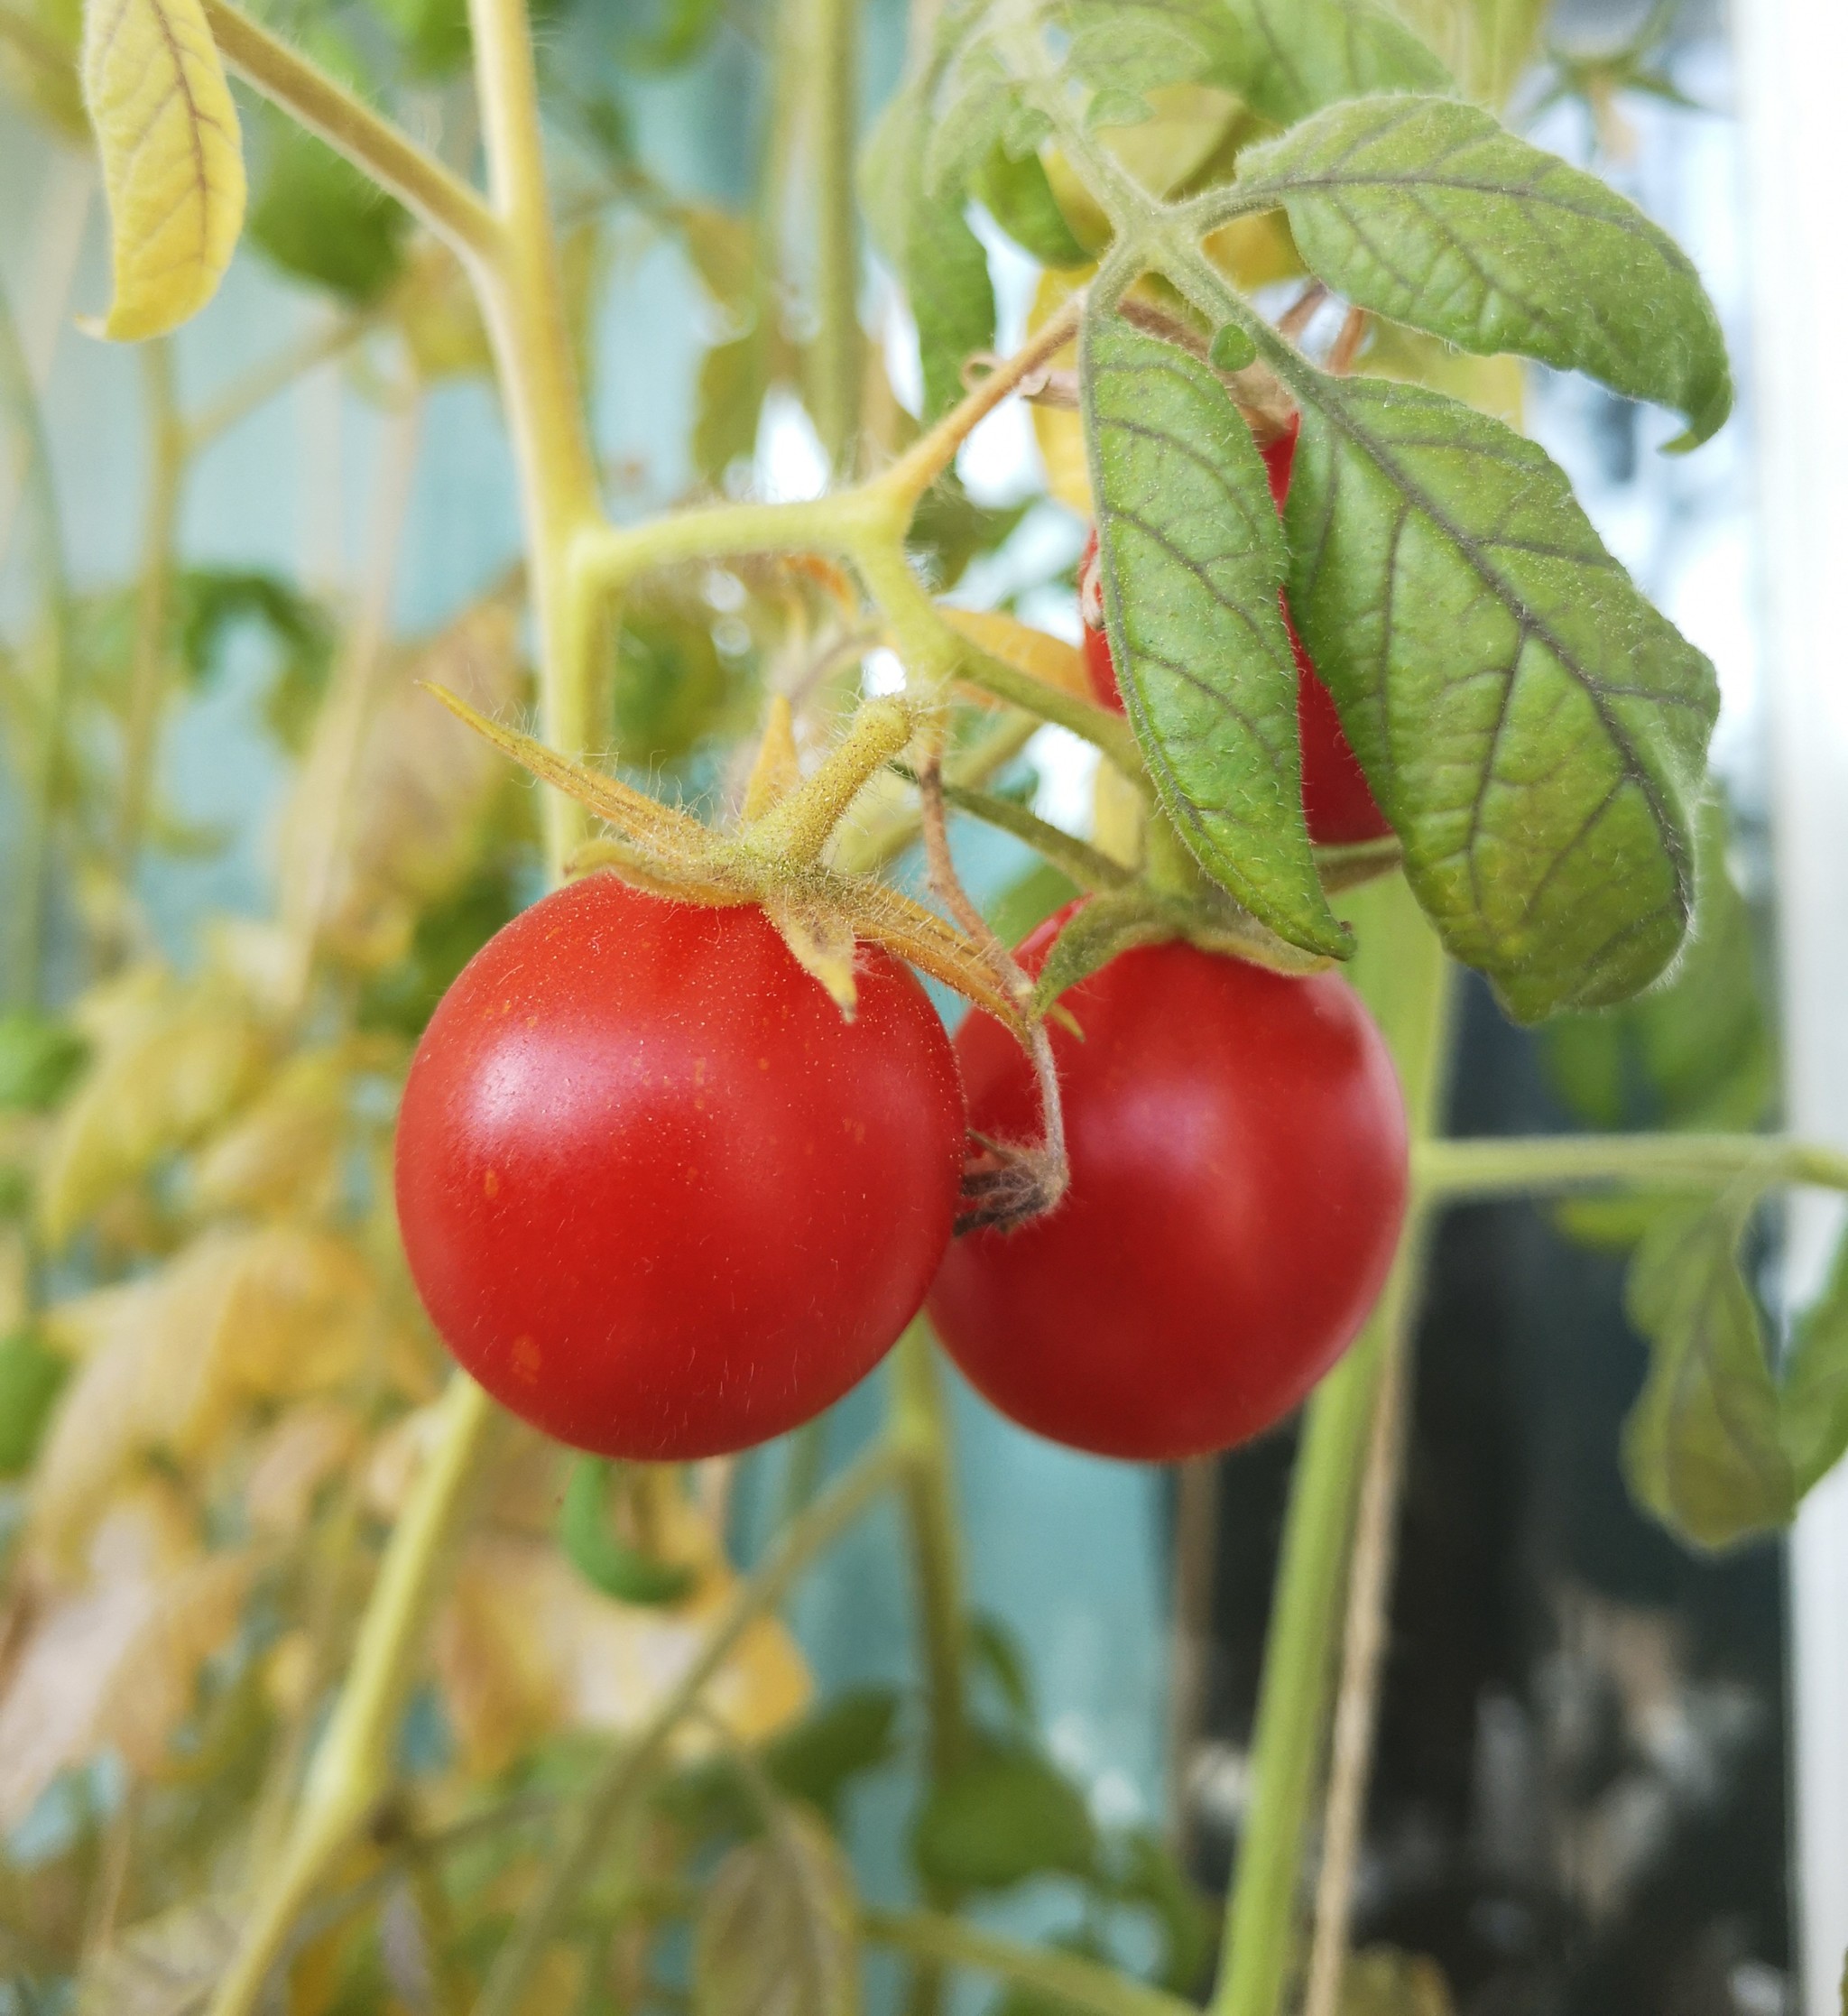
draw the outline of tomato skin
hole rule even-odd
[[[1377,804],[1343,728],[1335,704],[1298,634],[1286,597],[1280,595],[1284,618],[1298,675],[1298,705],[1304,812],[1311,839],[1324,845],[1350,845],[1387,837],[1393,830]],[[1095,698],[1121,714],[1124,707],[1107,636],[1104,630],[1101,599],[1095,595],[1083,600],[1085,655]],[[1273,503],[1280,514],[1287,496],[1300,423],[1293,419],[1289,430],[1261,448]],[[1080,562],[1080,583],[1089,578],[1097,550],[1095,531],[1091,532]]]
[[[950,1236],[965,1146],[964,1107],[947,1033],[915,977],[882,950],[862,948],[857,1017],[849,1024],[756,907],[712,909],[667,902],[598,874],[553,893],[511,922],[477,954],[439,1005],[411,1064],[398,1125],[395,1189],[405,1252],[426,1309],[457,1360],[509,1410],[560,1440],[609,1457],[678,1461],[741,1449],[814,1417],[875,1364],[918,1309]]]
[[[1295,1408],[1353,1340],[1382,1287],[1403,1218],[1408,1179],[1405,1111],[1388,1050],[1356,994],[1335,974],[1291,979],[1177,942],[1128,951],[1063,996],[1084,1037],[1052,1025],[1070,1154],[1071,1190],[1058,1209],[1012,1232],[976,1231],[954,1244],[932,1288],[928,1308],[942,1341],[971,1382],[1005,1415],[1047,1438],[1103,1456],[1164,1462],[1224,1448],[1261,1432]],[[1039,1125],[1038,1093],[1017,1044],[986,1014],[971,1013],[956,1038],[973,1130],[997,1139],[1029,1139]],[[1037,971],[1067,911],[1030,934],[1018,956]]]

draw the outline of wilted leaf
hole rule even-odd
[[[1445,98],[1391,97],[1335,106],[1243,158],[1240,187],[1284,204],[1297,246],[1309,267],[1347,300],[1483,356],[1511,351],[1594,376],[1622,393],[1678,409],[1690,421],[1679,446],[1697,445],[1723,423],[1732,398],[1723,333],[1691,261],[1667,235],[1603,182],[1512,135],[1482,109]]]
[[[306,1050],[289,1059],[252,1104],[200,1149],[192,1170],[192,1200],[197,1211],[224,1214],[290,1212],[317,1216],[333,1203],[339,1178],[338,1157],[344,1135],[352,1060],[343,1047]]]
[[[946,606],[939,611],[950,625],[990,656],[1067,695],[1087,700],[1095,698],[1080,651],[1065,641],[1023,623],[1003,611],[972,610]]]
[[[208,1899],[185,1902],[119,1935],[86,1964],[79,1979],[73,2016],[196,2016],[236,1951],[242,1928],[240,1919],[226,1907]]]
[[[281,1415],[255,1448],[243,1491],[245,1510],[254,1531],[287,1538],[305,1529],[320,1488],[346,1468],[362,1443],[360,1423],[351,1410],[335,1403],[310,1400],[295,1404]]]
[[[1039,1873],[1087,1874],[1095,1864],[1097,1842],[1083,1795],[1042,1756],[1029,1747],[984,1740],[965,1766],[933,1786],[914,1826],[911,1850],[925,1881],[952,1890],[1001,1890]]]
[[[115,340],[136,340],[162,333],[187,319],[211,298],[234,250],[244,217],[245,182],[236,112],[199,0],[88,0],[85,14],[82,88],[102,160],[112,226],[115,298],[98,332]]]
[[[1797,1499],[1790,1462],[1780,1435],[1780,1411],[1756,1305],[1736,1263],[1736,1248],[1751,1200],[1728,1195],[1703,1211],[1661,1218],[1644,1237],[1632,1263],[1626,1292],[1627,1314],[1652,1346],[1649,1377],[1625,1427],[1623,1455],[1631,1492],[1671,1530],[1710,1550],[1789,1523]]]
[[[158,1770],[171,1734],[190,1710],[199,1666],[226,1640],[236,1623],[253,1565],[246,1555],[199,1555],[188,1519],[171,1487],[150,1484],[127,1496],[88,1508],[97,1523],[83,1578],[73,1587],[42,1589],[29,1615],[28,1634],[0,1689],[0,1830],[15,1826],[60,1771],[112,1743],[142,1772]]]
[[[551,1542],[489,1532],[475,1539],[465,1552],[435,1639],[436,1663],[449,1717],[472,1770],[491,1772],[521,1754],[542,1735],[566,1725],[619,1733],[635,1726],[696,1656],[704,1634],[736,1582],[708,1532],[696,1592],[684,1603],[669,1609],[633,1607],[604,1595],[578,1574]],[[806,1706],[810,1683],[799,1653],[780,1619],[763,1618],[752,1627],[704,1697],[707,1706],[740,1740],[754,1740],[788,1723]],[[686,1558],[687,1533],[670,1540],[676,1558]]]
[[[1100,573],[1113,652],[1126,706],[1164,808],[1202,865],[1246,910],[1290,943],[1314,952],[1341,957],[1348,939],[1328,909],[1312,856],[1301,805],[1296,666],[1279,598],[1287,559],[1262,463],[1248,427],[1214,372],[1187,353],[1109,318],[1090,319],[1080,347],[1080,381],[1097,515]]]
[[[1292,613],[1381,805],[1404,844],[1407,875],[1455,957],[1485,972],[1520,1018],[1626,999],[1659,975],[1679,946],[1694,900],[1693,824],[1718,696],[1711,666],[1641,596],[1597,538],[1562,474],[1539,448],[1492,420],[1423,388],[1304,373],[1290,381],[1302,401],[1302,431],[1287,507]]]
[[[313,1393],[339,1384],[380,1341],[381,1325],[373,1278],[352,1248],[332,1238],[285,1225],[255,1231],[209,1230],[152,1275],[55,1306],[44,1320],[52,1339],[84,1360],[62,1397],[39,1458],[32,1490],[32,1531],[53,1554],[67,1554],[88,1530],[115,1481],[137,1457],[159,1453],[187,1462],[214,1446],[244,1409],[257,1401]]]
[[[491,717],[504,715],[520,697],[525,680],[513,614],[504,603],[486,603],[467,612],[413,658],[374,717],[350,795],[353,810],[334,860],[321,911],[324,942],[336,956],[356,967],[377,969],[404,956],[422,909],[460,885],[476,866],[496,800],[506,783],[505,769],[487,744],[433,704],[414,681],[432,681],[461,694]],[[319,799],[319,766],[311,754],[284,839],[285,910],[305,902],[313,857],[306,841],[329,809]]]
[[[188,1145],[225,1114],[262,1070],[268,1052],[265,1034],[245,1003],[223,985],[210,979],[185,985],[156,967],[142,967],[98,988],[79,1003],[74,1019],[94,1045],[92,1066],[58,1120],[42,1167],[36,1208],[46,1244],[57,1249],[112,1195],[146,1172],[162,1155]]]
[[[720,1865],[701,1900],[694,1934],[693,2007],[698,2016],[857,2016],[861,2006],[855,1895],[848,1865],[826,1827],[800,1806],[779,1808],[762,1836],[734,1848]]]

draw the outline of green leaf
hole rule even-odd
[[[276,668],[265,698],[264,713],[273,730],[286,746],[299,747],[327,685],[337,629],[325,607],[280,578],[254,570],[198,568],[185,570],[175,579],[172,610],[180,661],[190,680],[199,683],[217,675],[228,635],[244,623],[254,623],[269,633],[277,652]]]
[[[1678,410],[1690,424],[1675,447],[1696,446],[1723,424],[1732,405],[1731,378],[1720,324],[1692,264],[1669,237],[1605,183],[1514,136],[1481,108],[1441,97],[1381,97],[1335,106],[1244,157],[1240,186],[1282,202],[1298,248],[1312,271],[1351,301],[1483,356],[1513,352],[1594,376],[1622,393]]]
[[[1287,559],[1262,463],[1246,424],[1213,370],[1184,351],[1108,318],[1087,318],[1080,345],[1080,386],[1109,637],[1127,709],[1163,806],[1202,865],[1248,911],[1291,945],[1343,957],[1349,941],[1327,906],[1315,866],[1301,809],[1296,667],[1279,599]]]
[[[967,1652],[973,1671],[987,1677],[994,1685],[1016,1725],[1030,1731],[1037,1720],[1031,1679],[1024,1651],[1010,1629],[997,1617],[980,1612],[969,1614],[966,1623]]]
[[[1711,799],[1702,809],[1697,824],[1696,911],[1685,954],[1667,983],[1621,1008],[1556,1019],[1542,1034],[1542,1055],[1554,1087],[1580,1121],[1604,1129],[1693,1128],[1750,1132],[1767,1119],[1776,1085],[1776,1048],[1759,966],[1751,914],[1727,867],[1728,827],[1723,803]]]
[[[247,226],[247,235],[277,266],[360,306],[374,301],[399,275],[410,218],[401,207],[328,146],[286,116],[266,107],[267,165]]]
[[[1253,110],[1280,125],[1291,125],[1326,106],[1372,92],[1443,92],[1453,82],[1440,59],[1386,8],[1369,0],[1226,0],[1240,40],[1234,87]]]
[[[762,327],[707,350],[698,373],[692,449],[696,467],[707,480],[718,483],[733,462],[749,459],[754,453],[761,409],[770,384],[769,345]]]
[[[1029,507],[1028,503],[1006,506],[982,505],[972,500],[953,470],[935,482],[920,499],[907,536],[907,546],[928,556],[932,563],[933,585],[940,591],[956,585],[976,555],[996,549],[1017,527]]]
[[[82,1070],[90,1049],[81,1033],[63,1020],[27,1007],[0,1013],[0,1111],[44,1112],[56,1105]]]
[[[0,1340],[0,1480],[21,1476],[32,1465],[47,1420],[71,1369],[68,1360],[45,1349],[30,1329],[22,1328]]]
[[[697,2016],[857,2016],[861,2007],[855,1898],[850,1872],[830,1834],[806,1808],[780,1808],[763,1835],[730,1851],[701,1897],[694,1934],[692,2007]]]
[[[1197,82],[1237,92],[1245,71],[1245,44],[1226,0],[1071,0],[1061,11],[1061,22],[1070,38],[1070,66],[1076,76],[1104,91],[1133,94],[1176,83]]]
[[[1049,1872],[1083,1875],[1094,1866],[1097,1840],[1082,1794],[1036,1751],[1021,1745],[983,1740],[966,1764],[934,1786],[913,1827],[913,1857],[925,1882],[953,1891],[1005,1889],[1033,1875]]]
[[[882,1767],[894,1756],[899,1698],[890,1688],[863,1688],[845,1691],[771,1741],[762,1753],[765,1775],[781,1790],[815,1807],[832,1822],[836,1817],[843,1793],[853,1778]]]
[[[1179,1994],[1189,1994],[1198,1984],[1213,1949],[1216,1916],[1158,1836],[1145,1829],[1134,1829],[1111,1842],[1111,1868],[1103,1887],[1115,1901],[1143,1906],[1152,1913],[1163,1935],[1163,1957],[1160,1976],[1163,1985]]]
[[[1065,924],[1049,950],[1037,979],[1033,998],[1034,1013],[1042,1014],[1067,992],[1098,972],[1121,954],[1138,947],[1164,942],[1178,936],[1174,917],[1165,902],[1139,884],[1119,892],[1104,892],[1087,900]]]
[[[374,4],[398,37],[411,74],[422,79],[445,77],[463,68],[469,60],[472,44],[466,0],[374,0]]]
[[[688,1565],[654,1560],[620,1540],[611,1527],[609,1501],[612,1483],[620,1466],[603,1459],[580,1456],[573,1463],[557,1525],[561,1549],[581,1575],[603,1593],[626,1604],[658,1606],[677,1602],[691,1589],[695,1574]]]
[[[1625,1296],[1629,1318],[1651,1345],[1650,1374],[1624,1429],[1623,1463],[1632,1493],[1667,1528],[1710,1551],[1788,1523],[1797,1498],[1757,1307],[1737,1265],[1736,1248],[1753,1198],[1734,1193],[1697,1212],[1663,1218],[1646,1235],[1632,1262]]]
[[[681,757],[702,738],[721,727],[744,681],[718,652],[709,616],[693,598],[660,594],[633,598],[623,606],[617,640],[612,726],[614,745],[625,763],[645,766]]]
[[[1848,1453],[1848,1237],[1839,1243],[1827,1283],[1821,1296],[1798,1321],[1783,1373],[1780,1393],[1783,1436],[1799,1498],[1812,1488]]]
[[[1087,264],[1090,255],[1076,238],[1057,200],[1038,153],[1029,153],[1015,160],[1002,146],[995,147],[974,180],[974,191],[1005,234],[1047,267],[1071,268]]]
[[[1485,972],[1520,1020],[1627,999],[1663,971],[1683,939],[1695,898],[1693,824],[1718,696],[1712,667],[1647,602],[1606,550],[1545,451],[1493,420],[1423,387],[1325,376],[1304,369],[1290,373],[1303,425],[1287,508],[1292,613],[1379,802],[1404,844],[1407,876],[1454,957]]]
[[[863,204],[875,241],[904,285],[918,329],[925,388],[925,420],[934,419],[962,396],[961,365],[969,356],[993,346],[995,307],[985,253],[963,216],[966,190],[956,176],[940,180],[961,157],[962,142],[932,149],[937,89],[960,53],[964,39],[980,32],[980,0],[966,0],[947,11],[927,60],[907,78],[881,116],[863,154],[860,179]],[[973,164],[984,160],[1006,122],[1006,108],[976,106],[963,117]],[[939,179],[935,180],[926,163],[934,162]]]
[[[1038,925],[1082,892],[1067,874],[1042,861],[1001,892],[985,906],[988,921],[1004,944],[1015,946]]]

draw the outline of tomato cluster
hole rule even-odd
[[[858,1013],[848,1022],[757,907],[707,908],[649,895],[599,874],[550,895],[494,937],[445,995],[421,1040],[408,1078],[397,1136],[396,1198],[409,1265],[434,1324],[458,1361],[511,1410],[561,1440],[606,1456],[680,1461],[750,1447],[818,1414],[874,1365],[925,1300],[944,1344],[975,1386],[1014,1420],[1050,1438],[1104,1455],[1162,1461],[1231,1446],[1287,1414],[1348,1345],[1378,1292],[1398,1238],[1407,1182],[1404,1116],[1389,1056],[1356,995],[1334,975],[1293,980],[1178,942],[1127,951],[1065,997],[1071,1022],[1052,1035],[1069,1150],[1070,1190],[1058,1209],[1013,1230],[979,1229],[951,1244],[966,1141],[1030,1143],[1043,1131],[1036,1079],[1015,1038],[985,1013],[971,1013],[953,1046],[910,970],[873,948],[857,956]],[[1388,830],[1294,627],[1307,828],[1323,843],[1365,841]],[[1094,539],[1084,570],[1087,656],[1099,699],[1122,707],[1096,590]],[[1262,450],[1280,511],[1294,455],[1294,430]],[[1067,911],[1034,932],[1019,955],[1037,973]]]
[[[1386,837],[1392,829],[1376,802],[1339,720],[1335,703],[1296,631],[1287,597],[1280,591],[1282,611],[1298,671],[1298,708],[1303,808],[1310,838],[1324,845],[1356,844]],[[1079,566],[1085,656],[1096,699],[1120,713],[1125,710],[1104,623],[1097,566],[1097,538],[1092,532]],[[1288,495],[1300,422],[1293,417],[1288,429],[1261,447],[1274,505],[1280,513]]]

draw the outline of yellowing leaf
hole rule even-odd
[[[85,100],[97,141],[112,223],[115,298],[98,333],[124,342],[155,336],[186,320],[211,298],[230,258],[242,226],[246,191],[237,116],[199,0],[89,0],[86,12],[82,76]]]
[[[693,1973],[695,2006],[706,2016],[858,2016],[862,2007],[857,1929],[857,1904],[852,1874],[837,1845],[819,1818],[806,1808],[793,1804],[775,1810],[762,1836],[733,1849],[720,1864],[704,1897],[695,1928]]]
[[[226,1113],[263,1066],[268,1050],[261,1031],[246,1006],[223,985],[209,982],[186,987],[158,968],[143,966],[97,991],[79,1005],[76,1017],[97,1047],[92,1067],[61,1116],[46,1152],[37,1202],[40,1229],[48,1244],[59,1247],[121,1188],[143,1174],[164,1152],[189,1144]]]
[[[359,1422],[350,1410],[336,1404],[309,1401],[286,1410],[262,1441],[244,1485],[244,1504],[253,1530],[262,1534],[287,1538],[303,1530],[320,1487],[343,1468],[361,1443]]]
[[[193,1551],[189,1526],[171,1488],[149,1484],[106,1507],[88,1551],[88,1576],[73,1589],[44,1593],[0,1698],[0,1832],[16,1825],[59,1771],[111,1743],[144,1772],[160,1765],[173,1731],[189,1709],[199,1664],[230,1635],[252,1568],[249,1558],[236,1553],[201,1557]]]
[[[940,612],[953,628],[1000,661],[1065,693],[1088,701],[1095,698],[1079,650],[1046,632],[1036,629],[1001,611],[979,611],[940,606]]]
[[[74,2016],[192,2016],[225,1970],[238,1943],[242,1921],[226,1907],[210,1899],[184,1902],[127,1930],[88,1959],[78,1984]]]
[[[151,1277],[58,1306],[45,1320],[51,1339],[86,1359],[62,1397],[39,1457],[31,1490],[33,1538],[54,1555],[68,1556],[88,1530],[116,1477],[137,1457],[156,1453],[184,1461],[203,1456],[254,1401],[310,1394],[344,1381],[379,1338],[374,1284],[354,1250],[329,1237],[280,1225],[262,1231],[209,1231]]]
[[[1087,520],[1092,514],[1092,502],[1081,420],[1076,411],[1036,404],[1031,409],[1033,429],[1046,472],[1049,492],[1056,499]],[[1072,292],[1090,277],[1088,273],[1071,273],[1049,269],[1042,273],[1029,323],[1030,334],[1062,308]],[[1068,370],[1076,367],[1076,344],[1067,346],[1049,361],[1051,367]]]
[[[448,1712],[471,1771],[496,1771],[551,1729],[572,1726],[617,1733],[634,1727],[686,1669],[736,1583],[708,1530],[695,1536],[696,1510],[682,1506],[663,1545],[670,1558],[704,1560],[704,1572],[692,1595],[675,1608],[636,1607],[615,1601],[594,1588],[549,1541],[490,1531],[475,1539],[464,1555],[435,1639],[436,1662]],[[781,1620],[766,1616],[752,1626],[704,1696],[709,1708],[739,1740],[754,1740],[793,1720],[808,1703],[811,1683],[800,1654]]]
[[[420,911],[461,883],[477,861],[494,800],[507,780],[505,766],[489,745],[436,706],[414,680],[433,681],[457,691],[490,717],[504,715],[520,695],[524,678],[512,610],[504,603],[489,603],[469,610],[406,664],[367,729],[365,750],[346,799],[351,816],[326,803],[321,733],[346,734],[338,718],[328,716],[303,769],[302,792],[290,809],[283,840],[283,909],[299,914],[316,896],[318,836],[330,815],[345,828],[319,904],[324,943],[337,957],[364,969],[380,968],[404,954]]]
[[[338,1154],[345,1124],[350,1059],[339,1050],[330,1048],[306,1051],[291,1059],[247,1109],[201,1149],[192,1173],[193,1201],[199,1210],[226,1215],[240,1212],[292,1212],[316,1216],[331,1202],[337,1185]]]

